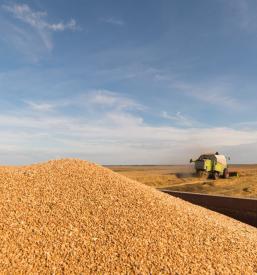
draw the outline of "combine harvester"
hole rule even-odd
[[[230,172],[229,173],[227,160],[230,160],[229,156],[227,159],[224,155],[220,155],[217,151],[215,154],[205,154],[201,155],[198,159],[194,160],[190,159],[190,163],[194,162],[195,163],[195,167],[196,173],[198,177],[203,177],[215,179],[215,180],[221,177],[225,178],[226,179],[232,176],[238,176],[238,172]]]

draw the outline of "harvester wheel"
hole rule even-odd
[[[196,173],[197,177],[201,178],[203,174],[203,172],[201,171],[197,171]]]
[[[229,172],[227,168],[225,168],[223,174],[223,178],[228,179],[229,177]]]
[[[215,171],[213,174],[213,179],[216,180],[219,178],[219,173]]]
[[[197,177],[204,179],[207,179],[208,177],[208,173],[205,171],[197,171]]]

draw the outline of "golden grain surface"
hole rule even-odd
[[[126,178],[100,166],[83,161],[65,159],[24,167],[0,167],[0,272],[8,274],[20,273],[35,274],[136,274],[254,274],[257,270],[257,229],[213,212],[159,192],[152,188]]]

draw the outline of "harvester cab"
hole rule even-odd
[[[198,159],[194,160],[190,159],[190,163],[194,162],[194,164],[197,176],[202,177],[206,177],[210,178],[217,179],[222,176],[224,178],[228,178],[229,174],[227,161],[230,158],[226,158],[224,155],[220,155],[217,151],[215,154],[205,154],[201,155]]]

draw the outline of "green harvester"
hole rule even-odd
[[[190,163],[194,162],[196,172],[197,176],[202,177],[206,177],[210,178],[217,179],[220,177],[227,178],[229,178],[229,173],[227,161],[230,158],[226,158],[224,155],[220,155],[217,151],[215,154],[205,154],[201,155],[198,159],[194,160],[190,159]]]

